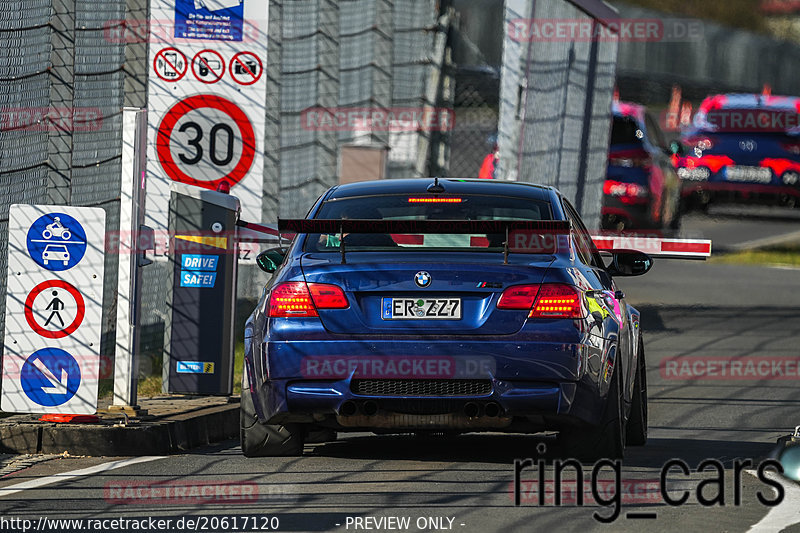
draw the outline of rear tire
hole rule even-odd
[[[242,392],[240,412],[240,437],[242,452],[247,457],[290,456],[299,456],[303,454],[304,436],[304,427],[299,424],[288,424],[280,425],[262,424],[257,418],[251,394],[247,388],[243,388]]]
[[[624,455],[626,431],[623,412],[622,389],[619,378],[619,366],[614,370],[601,423],[596,426],[563,429],[559,434],[558,439],[563,451],[571,458],[573,457],[583,461],[596,461],[600,459],[622,459]]]
[[[646,444],[648,435],[648,409],[647,398],[646,363],[643,345],[643,341],[640,336],[639,343],[639,356],[632,399],[631,409],[626,428],[626,441],[628,445],[635,446],[642,446]]]

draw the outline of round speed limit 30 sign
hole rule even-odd
[[[246,176],[254,162],[256,147],[254,128],[246,114],[232,101],[216,95],[201,94],[186,98],[173,105],[167,112],[158,127],[156,143],[158,159],[166,175],[172,180],[204,188],[215,189],[224,181],[233,186]]]

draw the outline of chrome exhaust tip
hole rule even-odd
[[[341,405],[339,409],[339,415],[344,416],[354,416],[357,412],[357,406],[355,402],[348,400]]]
[[[485,405],[484,411],[486,416],[491,417],[496,417],[500,415],[501,411],[500,405],[494,402],[491,402]]]
[[[365,401],[362,406],[363,413],[367,416],[373,416],[377,414],[378,410],[378,406],[376,402],[372,401]]]
[[[469,418],[473,418],[477,417],[480,413],[480,408],[477,403],[472,402],[468,402],[464,407],[463,411],[465,415]]]

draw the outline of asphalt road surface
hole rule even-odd
[[[21,531],[9,519],[29,519],[42,531],[66,530],[68,526],[39,519],[170,519],[155,530],[243,531],[319,531],[777,531],[800,522],[800,485],[784,482],[784,502],[771,508],[758,499],[776,500],[775,489],[756,475],[759,463],[771,452],[776,439],[800,423],[800,378],[791,362],[800,358],[800,270],[662,260],[645,277],[620,280],[629,301],[641,309],[646,348],[650,402],[650,439],[645,447],[629,448],[619,474],[622,493],[617,520],[605,525],[596,518],[613,516],[616,508],[610,467],[592,475],[592,465],[585,464],[583,491],[577,490],[574,469],[566,469],[560,506],[553,501],[555,483],[545,480],[545,506],[537,505],[537,467],[522,470],[519,507],[514,502],[514,459],[548,459],[547,478],[552,478],[554,465],[562,458],[551,436],[468,435],[452,438],[401,436],[343,435],[335,442],[307,446],[303,458],[247,459],[240,455],[237,442],[227,442],[181,455],[159,458],[64,458],[39,463],[0,479],[0,530]],[[674,457],[686,462],[688,476],[675,466],[665,474],[665,489],[671,499],[689,496],[683,505],[670,506],[661,495],[661,470]],[[111,530],[112,522],[82,522],[91,530]],[[723,493],[724,505],[703,505]],[[584,493],[584,506],[577,505],[577,492]],[[712,459],[703,472],[698,472],[701,461]],[[714,460],[722,464],[722,473],[714,470]],[[771,473],[763,477],[777,484]]]
[[[710,206],[708,214],[692,212],[683,217],[680,236],[686,238],[704,238],[713,240],[713,251],[735,251],[748,248],[785,242],[790,240],[796,242],[800,241],[800,209],[796,208],[792,209],[780,207],[724,205]]]

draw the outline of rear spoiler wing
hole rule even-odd
[[[343,236],[347,233],[404,234],[497,234],[504,235],[503,245],[504,264],[508,264],[510,235],[514,232],[523,232],[532,236],[536,235],[539,246],[545,246],[540,242],[549,236],[553,239],[546,245],[556,247],[556,235],[567,235],[570,231],[571,227],[568,221],[513,221],[493,220],[489,221],[473,220],[391,220],[379,219],[373,220],[361,219],[278,219],[278,232],[289,232],[305,234],[339,234],[342,263],[346,263],[345,248]]]
[[[569,221],[510,221],[494,220],[490,221],[460,220],[378,220],[356,219],[279,219],[277,226],[266,226],[240,221],[240,225],[253,231],[290,239],[295,234],[391,233],[404,234],[505,234],[504,251],[505,263],[509,252],[509,235],[514,232],[527,232],[548,235],[568,235],[571,229]],[[704,260],[711,256],[712,241],[703,239],[670,239],[632,234],[626,235],[592,234],[593,241],[599,251],[609,253],[639,251],[654,257],[677,259],[693,259]],[[344,260],[344,247],[342,247],[342,255]]]
[[[324,233],[328,234],[345,233],[392,233],[409,234],[413,233],[430,234],[468,234],[479,233],[500,234],[517,230],[537,231],[542,233],[565,234],[570,231],[570,224],[566,221],[511,221],[493,220],[489,221],[473,220],[390,220],[380,219],[376,220],[358,219],[278,219],[278,231],[282,233],[288,232],[299,233]]]

